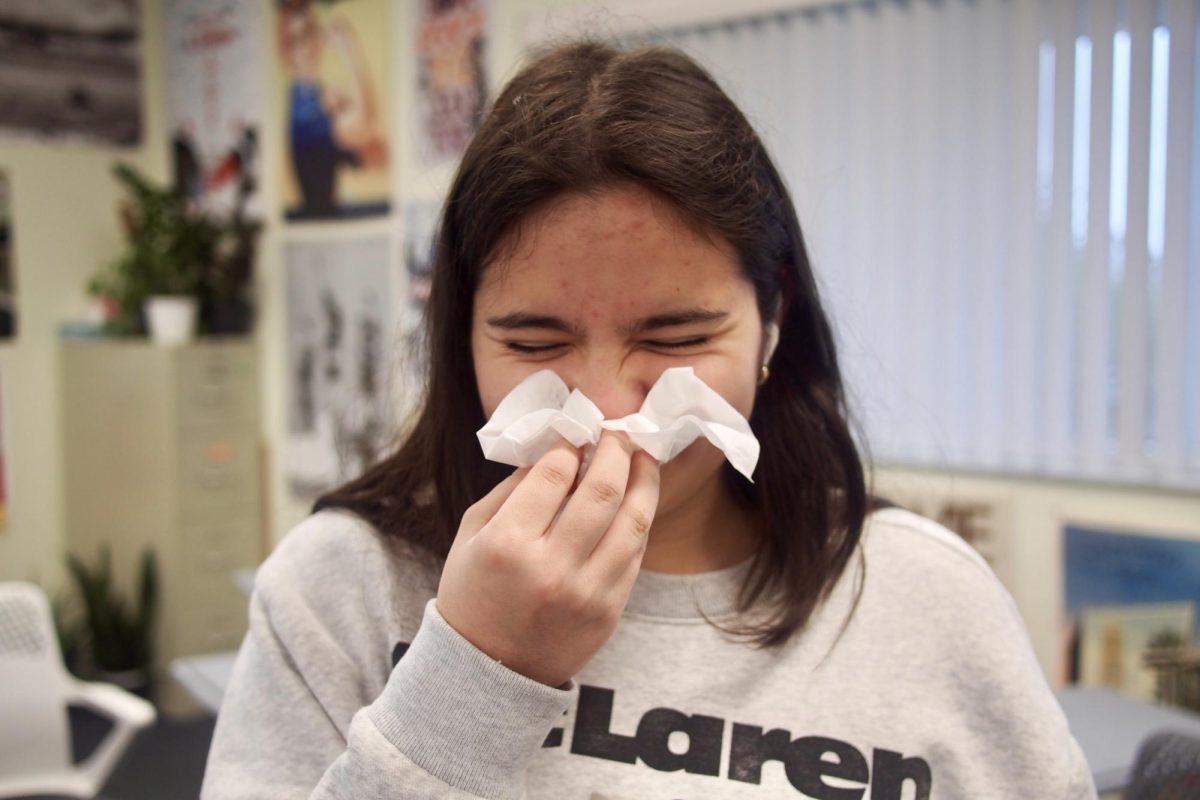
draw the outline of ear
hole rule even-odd
[[[762,350],[761,364],[765,366],[768,365],[778,344],[780,333],[780,320],[781,314],[777,313],[775,318],[764,326],[764,334]]]

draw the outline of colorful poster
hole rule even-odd
[[[299,497],[311,498],[361,474],[390,443],[395,429],[390,390],[395,352],[395,284],[389,261],[389,237],[293,241],[285,246],[288,346],[288,435],[285,472],[292,491]]]
[[[241,0],[168,0],[165,7],[168,67],[167,98],[175,186],[183,192],[192,208],[226,218],[240,212],[257,219],[262,215],[259,197],[259,139],[265,107],[265,76],[268,66],[262,50],[266,39],[260,3]]]
[[[387,214],[391,192],[389,162],[390,86],[389,5],[383,0],[277,0],[275,37],[282,81],[279,92],[286,139],[283,196],[287,220],[324,220],[357,218]]]
[[[10,185],[6,173],[0,171],[0,341],[13,338],[16,334],[17,314],[15,291],[15,269],[13,261]]]
[[[0,2],[0,132],[11,135],[88,141],[128,146],[137,145],[141,138],[140,36],[139,3],[128,0],[38,0],[34,2]]]
[[[1094,685],[1102,685],[1149,699],[1172,699],[1156,697],[1160,687],[1151,662],[1167,648],[1185,648],[1197,641],[1197,611],[1200,607],[1200,540],[1067,527],[1064,532],[1065,600],[1069,634],[1068,679]]]
[[[485,0],[420,0],[420,16],[417,39],[419,115],[419,152],[424,161],[433,161],[459,158],[477,128],[487,105],[486,51],[487,47]]]

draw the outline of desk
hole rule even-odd
[[[1118,791],[1127,785],[1140,743],[1154,733],[1169,730],[1200,736],[1200,715],[1173,708],[1157,706],[1123,696],[1102,688],[1070,687],[1055,694],[1067,717],[1072,733],[1082,748],[1100,793]]]

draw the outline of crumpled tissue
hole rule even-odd
[[[751,481],[761,448],[746,419],[714,390],[697,377],[690,366],[667,369],[649,391],[639,411],[618,419],[605,420],[599,408],[577,389],[569,390],[561,378],[551,370],[542,370],[526,378],[503,399],[487,423],[477,434],[486,459],[518,467],[531,466],[562,437],[576,447],[596,446],[602,430],[624,431],[635,446],[643,449],[661,463],[669,461],[702,435],[723,453],[734,468]]]

